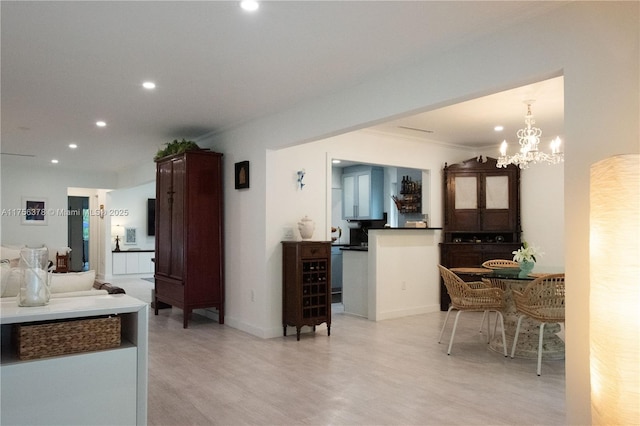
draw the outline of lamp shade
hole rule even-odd
[[[590,345],[591,406],[592,423],[598,425],[623,425],[640,424],[640,155],[631,154],[610,157],[592,165],[590,180]]]

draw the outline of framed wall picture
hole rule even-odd
[[[136,244],[136,228],[129,227],[125,227],[124,245],[125,244]]]
[[[244,189],[249,188],[250,181],[249,178],[249,161],[244,161],[235,163],[235,189]]]
[[[24,225],[47,225],[48,221],[48,202],[46,197],[22,197],[22,204],[20,213],[21,215],[21,223]]]

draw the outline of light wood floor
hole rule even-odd
[[[441,345],[436,342],[445,314],[441,312],[376,322],[343,314],[334,314],[329,338],[325,329],[303,335],[298,343],[294,334],[285,338],[261,339],[195,314],[187,330],[182,329],[182,311],[169,308],[155,317],[151,311],[149,329],[149,425],[560,425],[565,424],[564,361],[543,361],[541,378],[536,375],[535,360],[510,359],[490,350],[478,330],[481,314],[465,313],[461,315],[451,356],[446,355],[451,320]]]

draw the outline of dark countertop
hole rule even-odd
[[[339,248],[341,249],[339,250],[347,251],[351,251],[368,252],[368,246],[343,246]]]
[[[384,227],[374,228],[372,227],[367,229],[372,230],[440,230],[444,228],[438,227],[428,227],[424,228],[404,227]]]

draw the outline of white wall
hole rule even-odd
[[[1,163],[1,209],[13,209],[22,207],[21,200],[23,196],[39,196],[47,198],[49,208],[57,210],[66,210],[68,206],[68,188],[72,187],[93,188],[110,188],[115,185],[117,177],[115,173],[85,173],[71,172],[52,165],[48,167],[35,168],[19,158],[2,156]],[[44,244],[63,247],[68,245],[67,216],[57,213],[49,217],[46,226],[36,226],[22,225],[20,217],[3,214],[1,222],[1,236],[2,244],[24,244],[33,245]]]
[[[279,316],[279,256],[277,248],[282,226],[291,226],[301,214],[311,212],[318,220],[319,229],[326,229],[328,214],[316,213],[327,200],[319,185],[329,172],[319,170],[328,155],[316,147],[300,152],[296,158],[282,158],[276,149],[324,138],[363,127],[406,113],[411,113],[519,86],[563,74],[565,82],[565,102],[564,239],[572,243],[564,251],[567,280],[567,318],[566,407],[568,424],[590,424],[590,387],[589,378],[589,294],[588,253],[589,167],[593,162],[614,154],[640,152],[638,134],[640,111],[638,103],[639,83],[639,2],[571,2],[548,14],[421,61],[417,58],[414,66],[363,82],[355,87],[298,105],[293,109],[268,116],[215,136],[209,143],[212,148],[225,153],[225,182],[234,182],[230,169],[235,161],[252,160],[252,188],[248,191],[236,191],[226,196],[227,308],[232,320],[229,324],[252,330],[257,335],[268,335]],[[294,193],[292,174],[299,166],[311,171],[306,190],[318,196]],[[362,162],[376,162],[369,146],[343,148],[363,157]],[[412,153],[414,163],[429,162],[429,155],[419,156]],[[250,288],[256,288],[256,302],[250,302]],[[400,156],[400,149],[393,152],[384,151],[392,158]],[[441,191],[433,191],[432,200],[441,198]],[[280,190],[289,204],[281,206]],[[246,259],[250,259],[255,268],[246,268]],[[420,163],[409,167],[428,168]],[[431,219],[435,226],[441,218]],[[453,162],[469,156],[449,159]]]
[[[522,213],[521,217],[523,230],[522,240],[539,247],[543,253],[538,259],[535,269],[552,271],[559,270],[564,270],[565,262],[565,245],[564,174],[564,164],[555,165],[535,164],[521,172],[521,205]]]
[[[126,244],[123,239],[120,243],[120,250],[126,250],[134,248],[145,250],[155,250],[155,236],[148,236],[147,227],[147,199],[155,199],[156,195],[155,188],[155,182],[149,182],[149,183],[129,188],[114,190],[109,193],[110,199],[110,210],[119,214],[111,216],[111,224],[112,228],[117,225],[123,228],[136,228],[136,244]],[[115,248],[115,241],[112,241],[112,249]]]
[[[22,225],[20,217],[10,214],[3,214],[1,224],[1,240],[3,245],[37,245],[46,244],[51,247],[63,247],[68,245],[68,218],[58,211],[67,209],[68,196],[85,196],[90,198],[90,238],[91,246],[89,262],[90,268],[95,270],[99,278],[111,278],[111,251],[115,245],[111,240],[109,233],[111,221],[138,228],[138,243],[134,245],[121,245],[122,249],[137,247],[143,249],[155,249],[155,237],[147,236],[146,226],[147,198],[155,198],[155,181],[132,188],[111,191],[107,197],[107,188],[115,187],[119,177],[114,173],[80,173],[55,166],[34,169],[20,160],[2,156],[1,167],[1,207],[6,213],[10,210],[20,208],[22,196],[38,196],[46,198],[50,209],[54,209],[55,214],[48,217],[47,225],[41,226]],[[101,204],[105,207],[105,214],[101,218],[97,213]],[[127,211],[125,216],[115,216],[109,212]],[[146,179],[149,174],[142,174]]]
[[[433,170],[439,177],[445,161],[459,161],[472,157],[474,153],[437,144],[430,144],[411,138],[393,138],[376,132],[358,131],[310,143],[268,152],[267,156],[270,171],[266,176],[265,255],[262,267],[258,258],[229,254],[239,247],[235,238],[229,239],[236,224],[240,230],[247,225],[236,220],[243,209],[228,210],[225,221],[227,258],[226,267],[226,323],[264,338],[278,336],[282,334],[281,313],[281,254],[280,241],[284,238],[283,229],[293,228],[296,238],[301,239],[296,224],[305,214],[313,219],[316,225],[313,240],[331,240],[330,229],[332,222],[332,179],[331,158],[342,158],[364,163],[395,165],[402,165],[413,168]],[[432,189],[430,203],[433,207],[432,226],[442,226],[442,189],[438,179]],[[256,176],[252,165],[252,187],[247,192],[237,191],[230,196],[250,197],[258,193],[253,187]],[[297,172],[305,168],[305,186],[301,191],[297,184]],[[243,248],[251,250],[259,236],[255,235],[246,240]],[[261,221],[259,208],[249,221]],[[252,259],[252,268],[246,268],[246,259]],[[428,260],[437,265],[437,255]]]
[[[313,240],[331,240],[330,227],[334,224],[332,171],[331,158],[341,158],[369,164],[380,164],[430,170],[434,176],[427,191],[430,214],[430,227],[442,227],[442,169],[446,161],[450,164],[474,157],[474,153],[466,149],[458,149],[416,138],[392,136],[378,132],[364,130],[352,132],[318,141],[270,152],[273,162],[273,172],[267,176],[267,211],[274,217],[269,222],[266,238],[266,267],[274,275],[261,278],[234,281],[235,264],[233,260],[227,264],[227,287],[238,299],[226,297],[227,324],[263,337],[273,337],[281,335],[281,256],[280,241],[284,239],[284,229],[293,229],[296,239],[301,240],[296,224],[305,215],[313,219],[317,225]],[[545,252],[537,267],[564,268],[564,240],[562,230],[563,219],[562,166],[535,165],[523,171],[523,175],[532,176],[533,180],[522,177],[523,209],[523,237],[536,236],[530,241]],[[424,279],[429,287],[437,289],[439,254],[436,243],[435,250],[428,250],[423,262],[434,266]],[[255,310],[242,311],[245,305],[257,304],[266,309],[260,324],[246,321],[246,315],[255,316]],[[305,168],[304,188],[300,190],[297,184],[297,171]],[[240,259],[237,264],[243,276],[249,273]],[[413,281],[419,281],[419,277],[409,277]],[[548,191],[554,187],[560,191]]]
[[[132,249],[155,250],[155,236],[147,236],[147,198],[155,198],[155,182],[150,182],[138,186],[110,191],[105,194],[108,213],[105,222],[107,229],[103,247],[105,267],[105,276],[107,280],[113,278],[113,263],[112,252],[115,248],[115,238],[114,233],[117,226],[121,231],[128,227],[136,228],[136,244],[124,244],[124,237],[120,235],[121,240],[119,246],[121,251]]]

